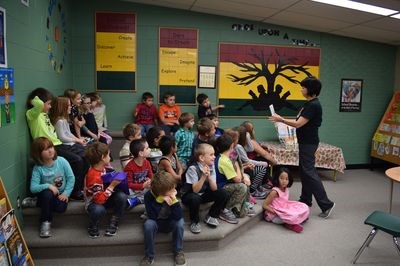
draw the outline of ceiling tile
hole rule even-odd
[[[365,23],[363,25],[368,27],[369,26],[373,28],[375,28],[400,33],[400,20],[388,17],[387,17]]]
[[[224,10],[217,10],[206,8],[198,7],[194,7],[190,10],[197,12],[205,13],[208,14],[212,14],[221,16],[225,16],[242,19],[254,21],[260,21],[265,18],[263,17],[259,17],[252,15],[246,14],[245,12],[241,13],[237,13]]]
[[[385,43],[393,43],[398,42],[399,39],[400,41],[400,33],[396,33],[378,29],[370,28],[372,27],[359,26],[355,26],[353,27],[352,27],[336,31],[333,31],[332,34],[342,35],[351,37],[356,38],[371,40],[373,41]]]

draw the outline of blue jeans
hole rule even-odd
[[[47,221],[51,222],[53,217],[53,216],[52,212],[55,212],[62,213],[66,211],[68,203],[60,200],[53,193],[50,189],[46,189],[38,193],[38,205],[41,209],[41,210],[40,222],[44,222]]]
[[[127,201],[127,195],[121,191],[117,191],[113,193],[103,205],[101,204],[92,203],[88,206],[87,211],[90,219],[91,225],[95,225],[99,223],[100,219],[104,217],[106,213],[106,209],[110,208],[114,208],[114,215],[120,218],[123,216],[126,207]]]
[[[320,177],[319,177],[315,167],[315,153],[318,147],[318,144],[299,144],[299,165],[300,175],[302,186],[300,201],[311,207],[312,201],[313,194],[321,210],[324,212],[333,206],[333,202],[329,200],[326,192]]]
[[[139,125],[141,129],[141,136],[144,137],[145,137],[147,132],[152,128],[155,126],[152,124],[141,124]]]
[[[154,251],[155,241],[155,237],[158,231],[165,233],[172,232],[173,248],[174,255],[183,250],[183,241],[184,225],[184,221],[182,217],[180,220],[158,220],[156,221],[151,219],[147,219],[144,224],[144,230],[145,252],[145,256],[153,259],[155,255]]]

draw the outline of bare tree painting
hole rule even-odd
[[[295,78],[301,75],[312,76],[307,66],[309,62],[303,62],[299,64],[300,59],[294,56],[289,57],[280,55],[278,49],[266,56],[262,50],[258,53],[252,49],[249,55],[259,62],[259,67],[256,63],[246,62],[230,62],[237,66],[244,75],[240,76],[232,74],[228,74],[228,78],[239,85],[243,86],[247,86],[256,82],[258,83],[257,88],[258,95],[251,89],[247,92],[253,99],[246,100],[244,104],[237,109],[240,110],[250,105],[255,111],[262,111],[268,109],[270,104],[274,104],[274,109],[278,111],[285,107],[293,110],[297,110],[297,107],[290,103],[287,98],[290,94],[290,89],[281,95],[283,88],[281,84],[276,84],[276,78],[281,77],[296,85],[302,81]],[[267,89],[264,88],[263,82],[258,79],[265,79],[267,85]]]

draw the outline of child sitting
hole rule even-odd
[[[217,115],[215,114],[211,114],[207,116],[214,124],[215,128],[215,134],[214,134],[216,138],[220,136],[224,133],[224,129],[220,128],[219,127],[219,120]]]
[[[83,117],[79,110],[82,100],[81,94],[78,90],[74,89],[66,89],[64,93],[64,97],[66,97],[70,100],[71,106],[71,112],[69,113],[70,119],[69,118],[70,125],[70,129],[71,131],[76,137],[81,138],[81,128],[83,131],[83,127],[84,127],[86,122]]]
[[[123,129],[123,134],[126,140],[124,144],[119,153],[120,162],[122,167],[123,170],[125,167],[133,157],[130,151],[130,142],[136,139],[141,139],[141,129],[138,125],[131,123],[130,124],[126,124]]]
[[[215,127],[213,122],[208,118],[202,118],[198,121],[197,128],[198,133],[197,135],[193,141],[192,150],[192,154],[191,159],[193,156],[193,152],[197,145],[203,143],[207,143],[213,145],[213,141],[215,136]]]
[[[189,208],[191,224],[190,225],[190,231],[195,234],[201,233],[201,226],[199,223],[199,210],[200,204],[214,201],[214,203],[211,207],[207,216],[204,221],[206,224],[214,228],[219,226],[218,217],[230,223],[238,223],[237,218],[228,210],[224,208],[229,197],[229,193],[225,190],[217,188],[216,179],[216,175],[214,163],[215,158],[214,149],[210,144],[198,144],[194,152],[196,162],[188,167],[184,179],[182,190],[182,202]]]
[[[224,134],[216,140],[216,147],[219,154],[215,161],[215,165],[217,176],[217,187],[222,188],[229,192],[230,196],[226,205],[226,208],[231,210],[237,218],[247,216],[250,207],[246,206],[249,201],[250,195],[248,187],[250,184],[250,180],[248,176],[243,174],[237,162],[233,163],[229,157],[234,148],[234,142],[231,136]]]
[[[200,93],[197,97],[196,99],[198,104],[198,118],[200,119],[204,117],[206,117],[213,113],[213,111],[217,111],[218,109],[226,107],[223,105],[217,105],[216,107],[212,108],[210,103],[209,98],[206,94]]]
[[[158,169],[158,163],[161,157],[162,157],[162,153],[160,149],[159,148],[159,144],[160,140],[164,135],[165,137],[165,132],[161,127],[157,126],[156,126],[152,128],[151,128],[146,135],[146,139],[148,143],[151,150],[149,160],[152,166],[153,172],[154,173],[156,173]]]
[[[157,110],[154,104],[154,96],[149,92],[144,92],[142,95],[142,102],[136,105],[134,112],[135,123],[140,126],[141,130],[141,135],[144,137],[149,130],[149,129],[158,124],[158,115]]]
[[[175,133],[175,137],[177,146],[177,155],[182,165],[183,169],[185,169],[188,162],[192,153],[192,147],[194,138],[194,134],[191,130],[194,124],[194,115],[191,113],[183,113],[179,119],[180,129]]]
[[[305,203],[289,200],[289,188],[293,183],[293,178],[288,169],[286,168],[280,168],[275,174],[272,182],[274,187],[265,200],[263,204],[264,214],[264,220],[277,224],[283,224],[285,227],[298,233],[303,232],[303,227],[301,224],[309,218],[309,207]]]
[[[58,157],[53,144],[50,140],[44,137],[40,137],[33,140],[31,147],[31,156],[35,163],[32,173],[30,188],[31,192],[38,195],[38,204],[41,209],[40,223],[41,222],[39,237],[44,238],[51,237],[51,224],[53,216],[51,212],[56,212],[61,213],[66,211],[68,203],[68,199],[73,189],[75,179],[71,168],[68,162],[62,157]]]
[[[130,195],[128,199],[129,208],[132,208],[139,203],[143,203],[144,199],[144,192],[150,188],[150,183],[153,176],[152,168],[150,162],[145,158],[148,158],[150,154],[150,149],[146,140],[144,139],[134,139],[130,144],[130,152],[134,158],[128,162],[124,169],[127,174],[128,184],[130,192]]]
[[[82,103],[79,109],[79,110],[83,117],[86,122],[84,127],[81,130],[81,135],[85,137],[90,138],[95,141],[100,141],[106,144],[107,144],[107,140],[105,138],[101,138],[99,132],[97,124],[94,115],[91,110],[91,99],[88,95],[83,95],[82,98]],[[86,126],[87,130],[84,130]]]
[[[169,172],[175,179],[177,184],[180,184],[183,171],[182,165],[181,164],[176,154],[177,148],[174,136],[168,135],[166,135],[161,138],[159,146],[161,151],[163,155],[159,161],[158,166],[158,170],[163,170]]]
[[[102,175],[105,174],[105,166],[110,163],[110,152],[108,147],[106,144],[99,142],[95,142],[87,147],[85,154],[91,166],[87,174],[85,182],[85,206],[90,219],[90,224],[88,228],[88,233],[91,238],[95,238],[99,237],[99,221],[105,216],[107,208],[113,208],[114,212],[106,229],[105,236],[112,236],[116,235],[120,218],[123,216],[127,202],[127,197],[125,193],[121,191],[115,190],[116,186],[120,184],[121,180],[113,180],[106,188],[102,179]]]
[[[165,93],[163,98],[165,103],[161,105],[159,109],[159,117],[161,121],[161,125],[166,134],[175,133],[179,128],[179,124],[178,120],[181,114],[181,110],[179,106],[175,103],[175,95],[172,93],[169,92]]]
[[[173,249],[175,260],[175,265],[187,265],[183,251],[183,245],[184,223],[182,209],[180,204],[176,197],[177,192],[175,188],[176,181],[172,175],[165,171],[161,171],[155,174],[151,182],[151,190],[145,193],[145,206],[148,218],[144,224],[145,257],[141,261],[140,265],[149,265],[153,264],[155,255],[155,238],[158,231],[166,233],[172,232]]]
[[[106,106],[103,102],[101,97],[98,93],[94,92],[93,95],[94,96],[96,97],[96,105],[91,107],[96,120],[96,122],[100,132],[104,131],[107,132],[107,128],[108,126],[107,121],[106,110]]]
[[[100,137],[100,141],[107,144],[109,146],[112,141],[112,137],[108,134],[107,129],[101,126],[99,126],[99,121],[96,120],[99,119],[95,116],[100,114],[97,113],[96,115],[95,110],[97,110],[98,102],[99,100],[101,103],[101,99],[98,93],[94,92],[86,93],[86,97],[90,98],[91,103],[90,106],[90,110],[89,112],[93,114],[97,128]],[[89,126],[88,125],[88,129],[91,130]],[[104,109],[106,108],[103,104],[104,108]],[[104,115],[104,120],[106,119]],[[85,116],[84,117],[86,120]]]

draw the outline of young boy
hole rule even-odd
[[[199,105],[198,108],[198,117],[199,119],[205,117],[206,117],[219,109],[226,107],[223,105],[217,105],[216,107],[212,108],[209,99],[209,97],[205,94],[202,93],[198,95],[196,99]]]
[[[123,170],[128,163],[128,162],[133,159],[132,155],[130,151],[130,142],[136,139],[141,139],[141,129],[138,125],[131,123],[130,124],[126,124],[123,129],[123,134],[126,140],[126,141],[119,153],[120,162]]]
[[[148,218],[144,224],[145,257],[141,261],[140,265],[149,265],[153,264],[155,255],[155,238],[158,231],[166,233],[172,232],[173,249],[175,260],[175,265],[187,265],[183,251],[183,245],[184,223],[181,205],[180,204],[176,197],[177,192],[175,188],[175,181],[171,174],[165,171],[161,171],[155,174],[151,182],[151,190],[145,193],[145,206]]]
[[[216,138],[222,135],[223,133],[224,135],[224,129],[220,128],[219,127],[219,120],[217,115],[215,114],[211,114],[207,116],[214,124],[215,128],[215,138]]]
[[[230,158],[230,154],[234,151],[234,142],[231,136],[224,134],[216,140],[216,149],[220,152],[215,161],[215,165],[217,176],[217,188],[222,188],[228,192],[230,196],[226,205],[226,208],[231,210],[236,217],[236,218],[243,217],[248,214],[249,208],[245,208],[246,204],[249,200],[250,195],[248,186],[250,186],[250,180],[246,174],[244,176],[237,162],[233,163]]]
[[[225,190],[217,188],[216,179],[216,175],[214,163],[215,158],[214,149],[210,144],[198,144],[194,152],[196,162],[188,167],[185,176],[182,189],[183,194],[182,198],[182,202],[189,208],[191,224],[190,225],[190,231],[195,234],[201,233],[201,226],[199,223],[199,210],[200,204],[214,201],[204,222],[212,228],[216,228],[219,224],[218,217],[230,223],[238,223],[238,221],[231,211],[224,208],[229,197],[229,193]]]
[[[157,110],[154,104],[154,96],[149,92],[144,92],[142,95],[142,102],[138,104],[135,108],[134,113],[135,123],[141,127],[141,135],[144,137],[150,128],[154,127],[153,126],[158,124],[158,115]]]
[[[182,165],[183,169],[185,169],[188,162],[192,153],[192,146],[194,138],[194,134],[191,130],[194,124],[194,115],[191,113],[182,113],[179,119],[180,129],[175,133],[175,137],[177,146],[177,155]]]
[[[135,139],[130,144],[130,153],[132,154],[133,158],[125,167],[123,171],[127,173],[128,185],[130,191],[130,195],[128,199],[129,208],[132,208],[139,203],[143,203],[144,199],[144,192],[150,188],[150,183],[153,176],[152,168],[150,163],[147,159],[150,155],[150,149],[148,144],[145,139]]]
[[[199,120],[197,125],[197,129],[198,133],[197,137],[193,140],[192,151],[191,159],[193,159],[193,152],[198,144],[204,143],[213,144],[211,143],[214,139],[215,135],[215,125],[209,118],[205,117]]]
[[[181,114],[181,110],[179,106],[175,103],[175,95],[172,93],[169,92],[165,93],[163,98],[165,103],[161,105],[159,109],[159,117],[161,121],[161,125],[166,134],[175,133],[179,128],[179,124],[178,120]]]
[[[90,219],[90,224],[88,229],[88,233],[91,238],[95,238],[99,237],[99,222],[101,218],[105,216],[107,212],[106,209],[110,208],[114,208],[114,213],[111,218],[110,222],[106,229],[105,236],[112,236],[116,235],[120,218],[123,216],[127,201],[127,197],[125,193],[121,191],[115,191],[116,186],[120,184],[121,181],[114,179],[106,188],[102,179],[102,175],[105,174],[105,166],[109,164],[110,160],[110,152],[108,146],[105,144],[100,142],[96,142],[89,145],[85,151],[85,155],[91,166],[86,176],[85,183],[85,206]]]

